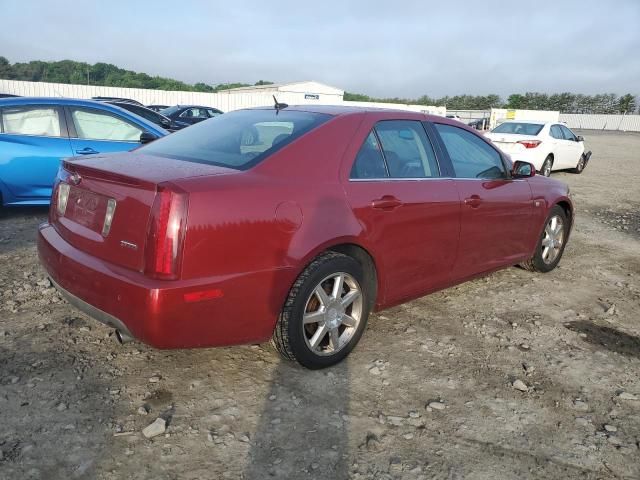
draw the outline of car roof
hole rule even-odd
[[[508,120],[501,121],[500,124],[509,123],[523,123],[532,124],[543,125],[559,123],[560,122],[550,122],[542,120],[515,120],[512,119]]]
[[[379,114],[389,120],[394,114],[402,118],[406,119],[410,118],[418,120],[423,120],[436,121],[457,126],[461,123],[443,116],[408,110],[362,106],[340,105],[314,105],[308,104],[306,105],[290,105],[285,108],[289,111],[299,111],[337,116],[366,113],[372,113]],[[275,108],[272,106],[266,107],[255,107],[250,109],[266,110]]]
[[[28,105],[46,105],[69,106],[89,107],[114,112],[126,117],[135,117],[136,121],[142,124],[152,131],[167,132],[156,124],[145,119],[128,110],[122,108],[110,102],[79,99],[52,97],[17,97],[13,98],[4,98],[0,99],[0,107]]]

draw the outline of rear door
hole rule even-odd
[[[532,216],[532,194],[527,180],[510,178],[501,154],[481,136],[462,128],[446,124],[433,123],[442,147],[448,156],[453,168],[455,176],[454,182],[461,198],[461,228],[459,248],[453,274],[456,281],[502,266],[519,262],[530,252]]]
[[[140,146],[140,136],[144,130],[126,119],[108,111],[93,108],[72,106],[66,108],[72,150],[74,155],[86,155],[98,153],[107,153],[127,151]]]
[[[16,201],[42,200],[50,198],[52,188],[61,159],[73,155],[61,108],[55,105],[21,105],[4,107],[0,112],[0,179],[6,186]]]
[[[345,187],[347,197],[369,240],[376,249],[376,257],[384,264],[385,277],[386,303],[392,303],[436,289],[448,283],[454,262],[458,243],[460,207],[458,194],[451,179],[443,177],[431,143],[421,122],[410,120],[389,120],[377,122],[369,132],[353,162],[349,179]],[[365,126],[365,135],[370,126]]]
[[[570,162],[570,158],[572,155],[571,150],[562,132],[561,124],[553,124],[550,128],[550,140],[553,144],[553,148],[554,160],[553,169],[560,169],[567,168],[567,166]]]

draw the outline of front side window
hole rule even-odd
[[[214,117],[220,115],[222,112],[219,111],[214,109],[207,109],[207,111],[209,115],[209,117]]]
[[[452,162],[457,178],[501,179],[506,177],[505,169],[500,154],[487,143],[476,135],[464,129],[448,125],[435,123],[435,127],[441,138]]]
[[[290,110],[258,109],[254,110],[240,110],[220,115],[206,122],[201,122],[155,141],[141,148],[146,153],[200,163],[209,164],[244,170],[251,167],[289,143],[330,119],[331,115]]]
[[[205,109],[197,108],[189,108],[179,115],[182,118],[194,118],[203,119],[208,118],[208,116]]]
[[[26,106],[24,107],[7,107],[3,109],[2,118],[2,131],[7,134],[32,135],[36,136],[59,137],[61,134],[61,128],[59,112],[57,108],[51,107],[36,107]]]
[[[420,121],[400,120],[388,120],[378,122],[368,136],[355,159],[351,173],[351,178],[357,179],[370,178],[430,178],[439,176],[439,170],[434,151],[422,125]]]
[[[563,140],[564,138],[562,131],[559,125],[552,125],[550,129],[550,134],[552,138]]]
[[[561,125],[560,128],[563,134],[564,138],[565,139],[571,141],[576,141],[576,136],[565,126]]]
[[[75,127],[78,138],[96,140],[120,141],[131,142],[138,142],[143,130],[127,122],[108,113],[90,109],[73,109],[71,114]]]

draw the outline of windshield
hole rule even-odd
[[[138,151],[144,153],[200,163],[204,163],[242,170],[248,169],[279,149],[328,120],[330,115],[306,112],[269,109],[262,110],[242,110],[220,115],[184,129],[142,147]]]
[[[491,133],[499,133],[514,134],[531,136],[535,136],[543,129],[543,124],[528,123],[514,122],[505,122],[493,129]]]

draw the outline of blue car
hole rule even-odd
[[[52,187],[61,159],[74,156],[126,151],[168,134],[166,130],[151,122],[130,112],[113,105],[96,101],[54,98],[17,97],[0,99],[0,206],[11,205],[49,205]]]

